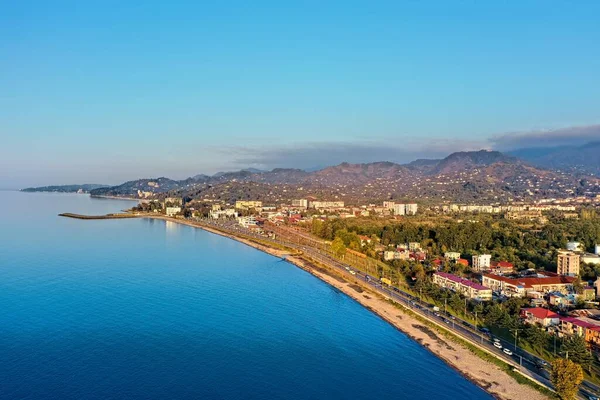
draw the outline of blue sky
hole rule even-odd
[[[79,182],[115,183],[140,177],[168,176],[176,178],[244,167],[310,167],[346,161],[407,161],[419,157],[438,157],[458,149],[511,148],[513,137],[526,138],[533,132],[533,144],[538,143],[540,131],[562,140],[587,131],[581,141],[600,133],[600,51],[599,1],[506,1],[502,2],[463,1],[295,2],[180,2],[148,1],[132,6],[110,1],[70,2],[25,1],[3,4],[0,19],[0,187]]]

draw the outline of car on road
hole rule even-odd
[[[434,315],[437,317],[438,317],[442,316],[440,314],[436,312]]]
[[[507,348],[504,348],[503,352],[507,355],[512,356],[513,354],[513,352]]]
[[[494,342],[494,346],[499,349],[502,349],[502,345],[498,342]]]
[[[498,338],[494,338],[493,341],[494,343],[498,342],[496,343],[500,343],[500,339]]]
[[[348,271],[350,271],[350,267],[346,266],[345,269]]]
[[[351,273],[349,274],[356,275],[356,272],[353,270],[348,271]]]

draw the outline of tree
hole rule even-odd
[[[524,331],[523,335],[526,341],[535,349],[539,350],[543,350],[547,346],[548,342],[548,334],[544,332],[541,328],[533,325],[527,325]]]
[[[331,247],[336,256],[340,257],[344,256],[346,252],[346,248],[343,241],[340,237],[336,237],[333,241]]]
[[[558,395],[564,400],[571,400],[576,398],[578,392],[579,386],[583,380],[583,371],[581,366],[568,359],[562,359],[558,358],[552,364],[551,377],[551,381]]]
[[[561,347],[561,351],[568,354],[568,358],[574,362],[580,365],[586,369],[590,369],[593,359],[587,347],[585,340],[581,337],[577,336],[574,336],[564,341]]]

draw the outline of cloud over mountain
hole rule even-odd
[[[509,133],[494,135],[489,139],[491,144],[494,149],[503,150],[511,150],[519,148],[538,147],[547,147],[565,145],[581,145],[592,141],[596,141],[600,140],[600,124],[595,125],[579,126],[550,130]]]

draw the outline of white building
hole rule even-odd
[[[307,204],[309,204],[309,208],[321,209],[330,208],[344,208],[344,202],[342,201],[312,201]]]
[[[209,213],[209,217],[213,219],[228,218],[237,218],[238,216],[238,212],[233,208],[229,208],[231,209],[219,210],[211,210]]]
[[[598,244],[596,244],[595,247],[595,253],[596,255],[600,255],[600,245]]]
[[[461,253],[457,252],[446,252],[444,255],[445,258],[451,261],[455,261],[461,258]]]
[[[308,208],[308,200],[306,199],[297,199],[292,201],[291,203],[292,207],[302,208],[304,209]]]
[[[391,201],[384,201],[383,204],[383,208],[384,208],[391,211],[392,210],[394,209],[395,202]]]
[[[165,212],[166,210],[166,215],[170,217],[174,216],[179,213],[181,212],[181,207],[166,207]]]
[[[582,250],[582,246],[580,242],[575,242],[568,242],[566,246],[566,248],[567,250],[572,252],[575,251],[580,251]]]
[[[401,216],[405,215],[406,211],[406,209],[405,204],[394,204],[392,208],[393,214],[396,216]]]
[[[472,257],[472,267],[474,271],[480,272],[489,270],[491,266],[491,255],[485,254],[481,255],[477,255]]]
[[[406,204],[405,209],[405,214],[408,215],[414,215],[417,213],[418,209],[418,205],[414,203],[410,204]]]
[[[248,227],[253,225],[257,225],[257,222],[255,217],[253,216],[247,216],[243,217],[238,217],[238,221],[239,225],[245,228],[249,228]]]

